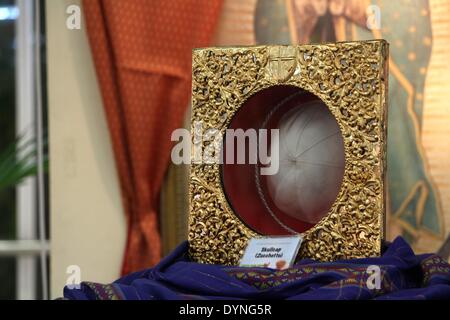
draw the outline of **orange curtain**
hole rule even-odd
[[[83,7],[87,30],[112,141],[128,225],[128,235],[122,270],[124,274],[151,266],[160,260],[161,248],[158,225],[159,194],[165,171],[169,161],[172,144],[169,137],[174,129],[181,126],[185,110],[189,103],[190,87],[191,53],[192,48],[205,46],[210,43],[219,14],[222,0],[83,0]]]

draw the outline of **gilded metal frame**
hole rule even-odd
[[[298,256],[324,261],[380,255],[381,242],[384,237],[386,142],[386,132],[388,43],[382,39],[365,41],[291,46],[268,46],[209,48],[193,50],[192,83],[192,122],[201,121],[204,129],[215,128],[224,133],[235,113],[248,98],[261,90],[274,85],[293,85],[315,94],[324,102],[337,120],[343,136],[345,148],[345,170],[340,193],[326,216],[312,228],[302,234],[304,239]],[[233,265],[237,264],[242,255],[248,239],[260,235],[246,226],[233,211],[226,199],[222,185],[219,164],[192,163],[190,170],[189,195],[190,204],[189,231],[190,255],[196,262]],[[193,144],[200,143],[205,147],[208,143],[193,140]]]

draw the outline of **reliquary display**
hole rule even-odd
[[[192,80],[192,145],[189,190],[190,209],[189,226],[190,255],[197,262],[234,265],[238,263],[250,237],[300,234],[303,238],[298,257],[326,261],[379,255],[384,234],[386,145],[387,81],[388,45],[383,39],[370,41],[286,46],[279,45],[196,49],[193,53]]]

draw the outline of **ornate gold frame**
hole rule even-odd
[[[345,172],[340,192],[328,215],[312,228],[302,234],[304,238],[300,251],[300,256],[324,261],[380,255],[381,241],[384,237],[386,138],[388,43],[383,40],[366,41],[290,46],[262,46],[195,49],[193,53],[192,80],[192,121],[202,121],[204,129],[215,128],[224,132],[234,114],[249,97],[259,91],[274,85],[293,85],[308,91],[322,99],[336,119],[343,135],[345,148]],[[226,199],[222,188],[219,164],[201,164],[191,163],[189,194],[190,205],[189,230],[190,255],[196,262],[233,265],[237,264],[243,253],[248,239],[258,234],[246,226],[233,211]]]

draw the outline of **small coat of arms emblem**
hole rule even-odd
[[[297,51],[295,47],[289,46],[277,46],[275,47],[269,47],[269,52],[267,64],[267,70],[270,77],[274,78],[279,81],[285,81],[291,77],[294,72],[297,65],[297,57],[296,55]]]

